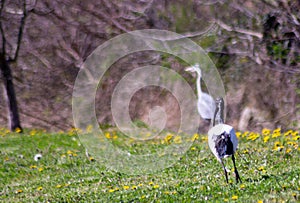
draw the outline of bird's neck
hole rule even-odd
[[[196,86],[197,90],[197,93],[198,99],[201,99],[202,96],[201,92],[202,94],[201,85],[201,77],[199,73],[197,76]]]
[[[224,122],[224,105],[220,103],[220,104],[217,105],[214,116],[213,122],[213,126],[217,125],[218,124],[223,124]]]

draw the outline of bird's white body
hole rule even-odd
[[[203,119],[213,119],[214,114],[216,107],[214,99],[208,94],[202,91],[201,87],[201,83],[202,73],[198,63],[193,66],[188,67],[184,70],[191,72],[196,72],[197,74],[197,79],[196,84],[198,100],[197,105],[198,112]]]
[[[214,154],[220,163],[222,158],[225,158],[230,155],[226,155],[222,157],[221,158],[217,152],[216,143],[218,136],[219,136],[224,132],[230,135],[230,139],[233,145],[233,154],[236,150],[238,145],[238,140],[236,136],[234,128],[232,126],[225,124],[217,124],[209,130],[208,135],[208,140],[209,146],[213,154]],[[226,151],[226,148],[223,149],[221,149]]]
[[[198,95],[198,99],[197,106],[198,112],[203,119],[211,119],[213,118],[213,114],[215,110],[215,102],[213,98],[208,94],[203,92],[201,92],[201,94],[200,98]],[[201,89],[199,90],[201,91]]]

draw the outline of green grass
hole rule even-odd
[[[234,173],[230,172],[230,183],[226,184],[221,166],[209,151],[205,135],[201,135],[183,157],[172,166],[153,174],[135,175],[128,175],[113,171],[99,164],[99,160],[86,157],[85,148],[81,145],[77,136],[72,132],[51,134],[42,131],[28,130],[23,135],[6,132],[3,128],[0,133],[0,201],[6,202],[147,202],[257,202],[261,199],[265,202],[297,202],[300,198],[300,160],[299,135],[293,131],[289,133],[273,132],[265,132],[264,135],[252,133],[239,133],[239,148],[236,157],[237,164],[243,183],[235,184]],[[128,142],[119,132],[113,132],[116,138],[110,137],[112,142],[132,152],[142,152],[151,151],[155,148],[162,148],[173,142],[174,136],[168,144],[163,139],[145,143]],[[35,162],[34,155],[40,152],[43,156],[41,160]],[[229,158],[226,162],[228,169],[233,167]]]

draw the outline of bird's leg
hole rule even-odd
[[[221,163],[223,167],[224,173],[225,173],[226,181],[228,184],[228,180],[227,171],[223,162],[221,158]]]
[[[239,181],[242,182],[236,167],[235,162],[235,158],[233,153],[232,158],[233,164],[234,166],[234,170],[236,178],[236,182],[238,183]]]
[[[199,124],[197,132],[199,136],[201,133],[201,125]]]

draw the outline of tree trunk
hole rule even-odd
[[[7,102],[9,114],[8,115],[9,124],[11,131],[22,132],[23,130],[20,123],[19,115],[18,110],[16,97],[15,93],[14,88],[11,71],[9,64],[5,57],[3,53],[0,53],[0,68],[2,73],[2,77],[4,82],[5,92],[7,96]]]

